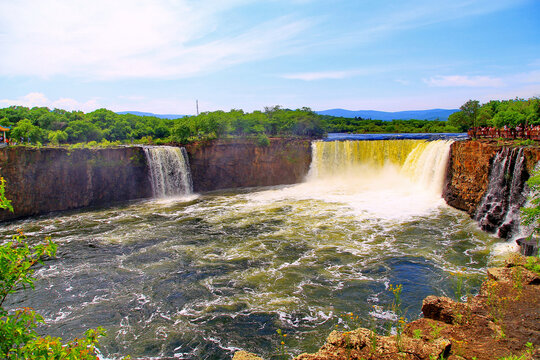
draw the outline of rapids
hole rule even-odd
[[[164,356],[191,359],[227,359],[236,348],[252,351],[269,358],[278,346],[277,328],[287,333],[287,351],[293,354],[316,350],[336,325],[343,326],[341,314],[352,312],[360,317],[354,325],[383,327],[384,320],[394,315],[386,310],[392,300],[388,284],[403,284],[403,305],[408,318],[418,318],[422,299],[429,294],[452,296],[453,272],[463,271],[469,291],[476,292],[490,260],[492,248],[500,240],[484,232],[465,214],[446,205],[440,197],[449,141],[403,140],[399,142],[313,142],[313,166],[306,182],[297,185],[224,191],[172,198],[133,202],[105,209],[88,209],[9,223],[0,230],[0,236],[5,240],[21,227],[34,243],[49,236],[59,244],[57,259],[48,260],[37,272],[36,290],[18,292],[11,297],[9,307],[32,306],[45,317],[48,325],[39,331],[68,339],[82,334],[86,328],[102,325],[109,335],[101,341],[101,351],[108,359],[131,353],[132,358]]]

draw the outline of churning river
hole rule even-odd
[[[354,325],[382,327],[394,315],[387,310],[392,298],[388,284],[403,284],[403,307],[409,320],[419,317],[422,298],[431,294],[453,296],[454,272],[461,271],[469,291],[476,292],[488,265],[494,258],[494,245],[503,241],[484,232],[465,214],[447,206],[440,197],[450,141],[388,140],[384,141],[314,142],[312,170],[304,183],[287,186],[234,190],[133,202],[105,209],[87,209],[9,223],[1,228],[0,235],[5,241],[21,227],[32,243],[50,237],[59,245],[57,259],[50,259],[37,270],[36,290],[18,291],[10,300],[10,307],[31,306],[43,315],[48,325],[39,331],[67,339],[79,336],[88,328],[104,326],[109,334],[99,342],[102,354],[109,359],[129,354],[134,358],[230,359],[235,349],[246,349],[270,359],[281,340],[276,333],[277,328],[287,333],[286,350],[292,354],[317,351],[333,328],[343,326],[341,315],[351,312],[359,316]]]

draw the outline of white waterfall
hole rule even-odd
[[[316,198],[326,202],[345,204],[356,217],[373,217],[389,219],[400,219],[427,215],[444,204],[442,193],[451,141],[401,140],[377,140],[373,141],[317,141],[312,143],[312,162],[307,181],[289,191],[287,196],[293,196],[299,198]]]
[[[381,182],[380,175],[389,176],[388,171],[390,167],[395,170],[396,176],[405,177],[413,183],[440,196],[442,192],[449,155],[449,151],[452,140],[439,140],[435,141],[417,140],[381,140],[377,141],[340,141],[326,142],[320,141],[312,143],[312,164],[308,178],[314,180],[332,177],[346,178],[350,176],[355,183],[374,176],[378,177],[377,182]],[[397,185],[401,187],[406,185],[402,183]]]
[[[185,148],[166,146],[146,146],[144,150],[148,164],[151,184],[154,197],[169,197],[186,195],[191,194],[193,189],[191,175],[187,153]]]
[[[525,184],[527,173],[525,159],[522,148],[504,148],[495,155],[490,172],[488,188],[481,203],[478,208],[475,218],[483,230],[496,233],[500,237],[509,238],[517,234],[520,221],[520,207],[525,204],[527,190]]]

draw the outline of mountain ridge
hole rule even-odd
[[[315,111],[320,115],[327,115],[331,116],[352,118],[356,117],[360,117],[364,119],[368,119],[388,121],[395,120],[407,120],[411,119],[424,120],[439,120],[444,121],[448,120],[448,116],[460,110],[458,109],[439,109],[417,110],[400,111],[396,112],[390,112],[371,110],[355,110],[357,111],[342,109],[332,109],[319,111]]]
[[[132,111],[123,111],[119,112],[115,112],[120,115],[130,114],[140,116],[148,116],[155,117],[163,119],[176,119],[181,118],[186,116],[188,115],[168,114],[156,114],[148,112]]]
[[[388,121],[395,120],[408,120],[412,119],[421,120],[439,120],[444,121],[448,120],[448,116],[455,112],[459,111],[459,109],[439,109],[417,110],[413,110],[390,112],[371,110],[351,110],[337,108],[314,112],[320,115],[325,115],[339,117],[352,118],[359,117],[363,119],[368,119]],[[156,114],[148,112],[132,111],[123,111],[116,114],[131,114],[139,116],[150,116],[165,119],[178,119],[189,115],[167,114]]]

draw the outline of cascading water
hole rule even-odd
[[[276,354],[277,328],[288,334],[287,351],[294,355],[319,349],[331,329],[344,326],[339,315],[352,312],[359,315],[359,326],[374,326],[383,331],[385,320],[395,315],[388,311],[393,300],[387,284],[403,284],[402,305],[407,317],[416,317],[426,295],[452,296],[452,272],[459,270],[466,273],[466,281],[472,293],[478,288],[489,261],[493,244],[501,241],[483,231],[465,214],[447,206],[441,198],[442,180],[450,142],[403,141],[314,143],[310,178],[302,184],[207,193],[188,201],[181,199],[166,201],[145,200],[106,208],[89,209],[7,224],[0,228],[0,238],[9,238],[21,227],[32,243],[50,236],[59,246],[58,257],[45,259],[45,264],[36,270],[36,291],[17,291],[6,303],[8,310],[26,305],[43,314],[47,323],[43,333],[68,339],[79,336],[88,328],[104,326],[110,334],[99,341],[103,358],[118,358],[130,354],[133,358],[230,359],[236,349],[246,349],[269,359]],[[161,147],[147,149],[148,157],[171,151]],[[158,167],[166,174],[182,166],[178,164]],[[163,164],[166,160],[150,158],[149,165]]]
[[[440,140],[436,141],[414,140],[384,140],[380,141],[342,141],[326,142],[320,141],[312,143],[312,164],[308,178],[311,182],[328,178],[338,178],[343,179],[349,177],[352,181],[360,184],[367,179],[389,176],[392,171],[400,178],[406,177],[410,181],[428,188],[440,195],[442,188],[451,141]],[[407,186],[402,183],[400,187]]]
[[[519,209],[525,204],[527,191],[525,182],[528,176],[523,152],[523,148],[504,148],[496,154],[493,160],[489,178],[489,185],[475,216],[481,228],[486,231],[495,233],[500,237],[505,238],[509,238],[517,234],[520,220],[520,216]]]
[[[154,197],[164,197],[179,196],[191,194],[193,189],[191,175],[187,153],[184,147],[156,146],[154,147],[144,147],[144,150],[149,169],[151,185]]]
[[[386,219],[397,218],[404,218],[426,214],[443,204],[441,197],[449,150],[452,141],[400,140],[380,140],[375,141],[338,141],[330,142],[318,141],[312,143],[312,163],[307,182],[296,188],[294,193],[289,196],[299,197],[299,192],[304,196],[345,203],[357,216],[379,216]]]

